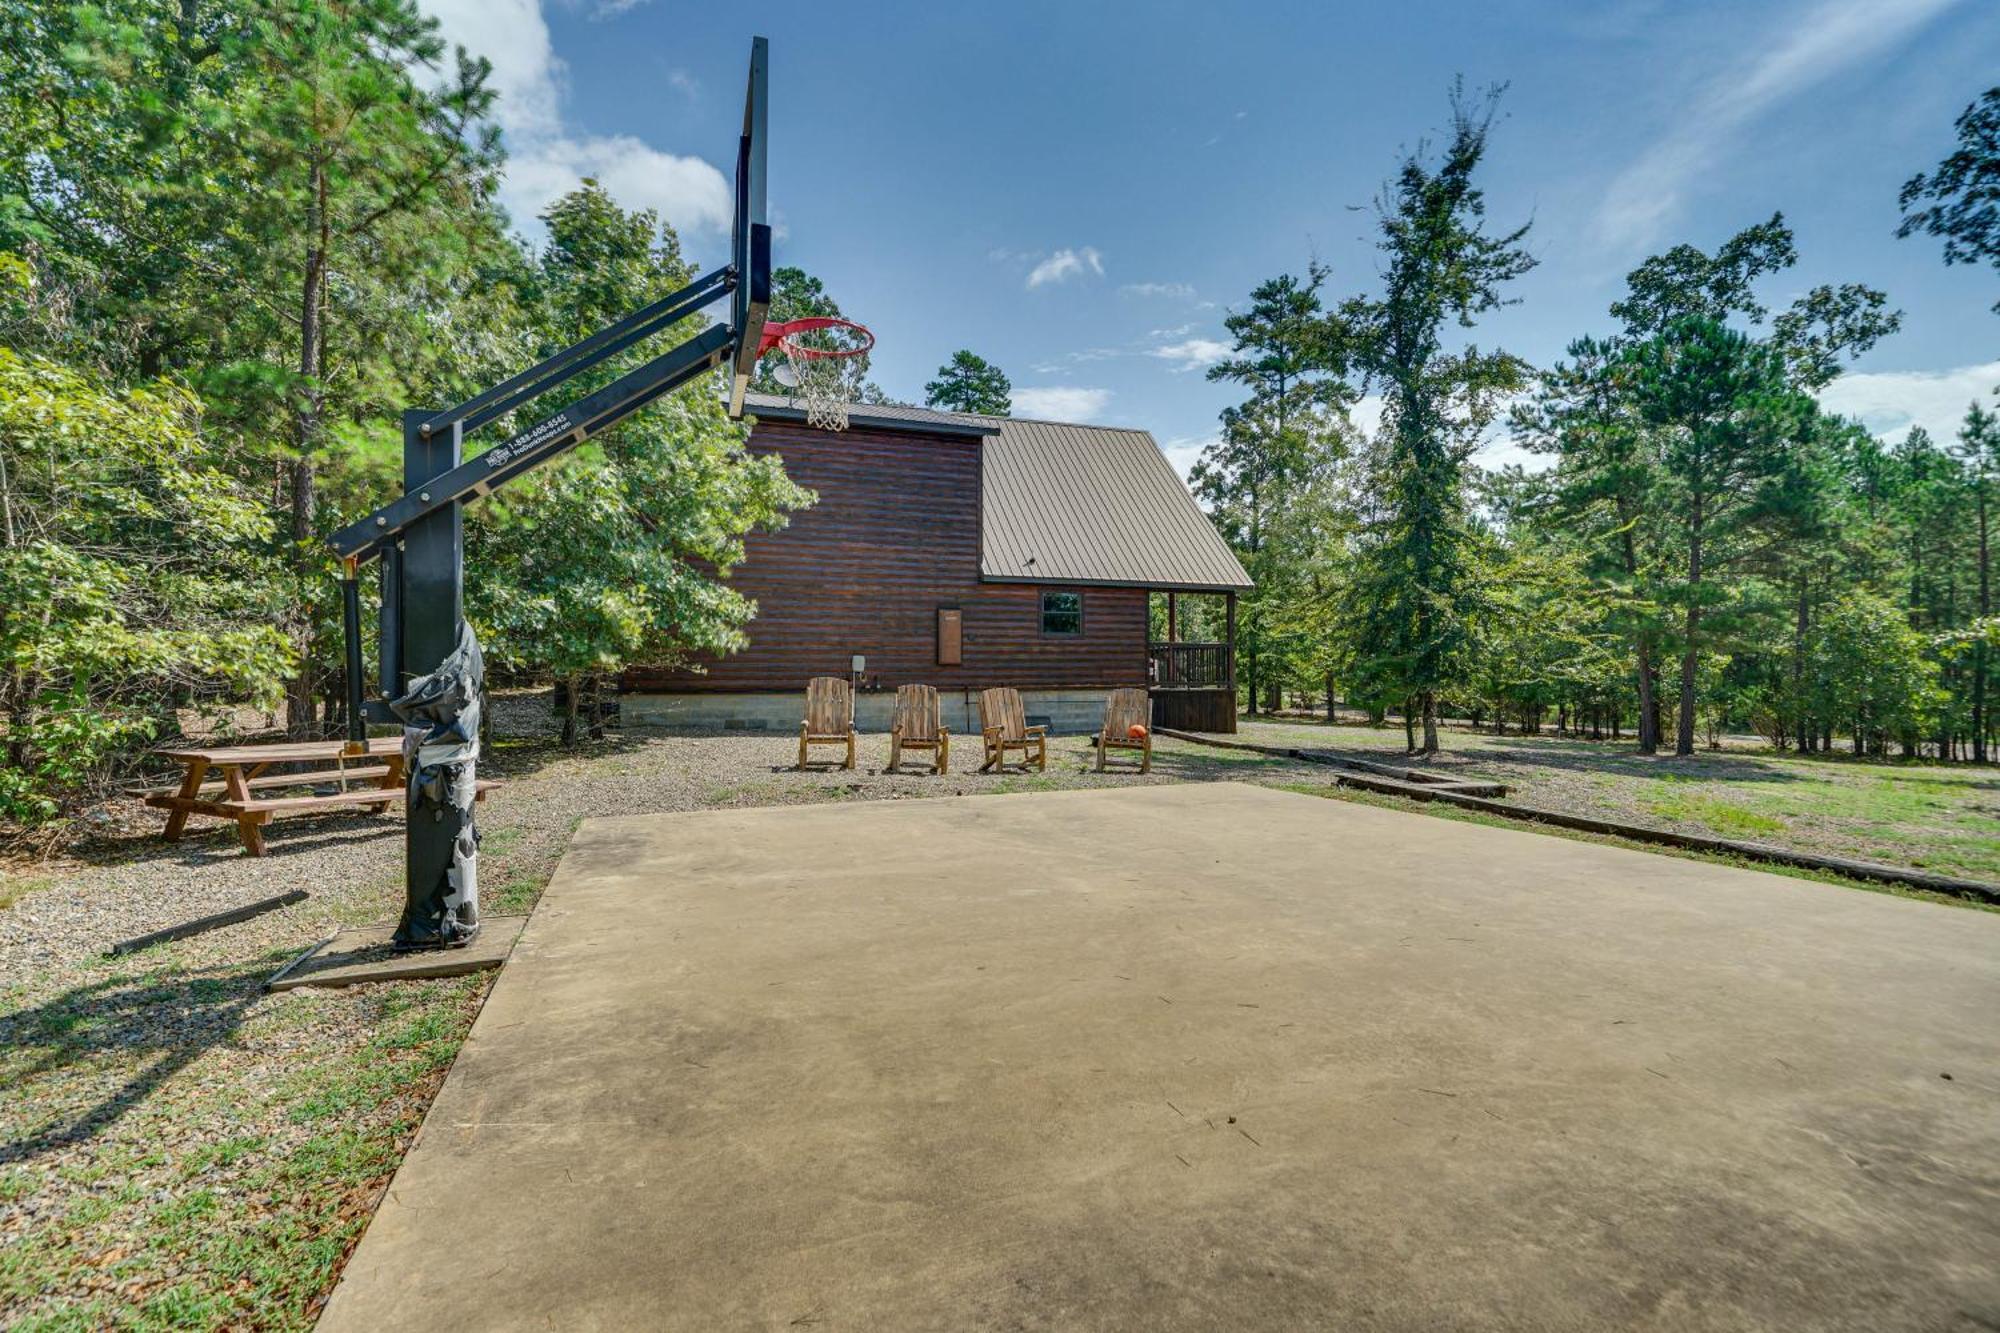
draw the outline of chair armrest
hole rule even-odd
[[[1045,724],[1027,726],[1024,730],[1024,736],[1046,736],[1048,728]]]

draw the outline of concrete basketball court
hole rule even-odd
[[[327,1309],[321,1329],[1169,1328],[2000,1328],[2000,917],[1759,873],[1233,784],[603,818],[582,825]]]

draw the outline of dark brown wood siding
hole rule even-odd
[[[750,437],[752,452],[781,454],[789,476],[818,493],[820,501],[779,532],[753,535],[729,582],[759,604],[746,650],[708,663],[706,673],[634,667],[624,677],[628,689],[674,691],[797,691],[811,675],[846,675],[853,653],[867,656],[867,677],[884,688],[917,681],[948,689],[1006,684],[1022,688],[1093,688],[1145,684],[1148,593],[1138,588],[1081,587],[1085,622],[1081,635],[1054,637],[1041,634],[1041,585],[980,583],[980,442],[975,438],[855,429],[832,434],[789,423],[763,422]],[[962,663],[937,665],[938,611],[945,606],[962,611]]]

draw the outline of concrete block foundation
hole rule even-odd
[[[624,725],[710,731],[743,730],[796,733],[803,711],[803,691],[799,693],[632,693],[621,697],[620,714]],[[1091,734],[1101,725],[1109,689],[1021,690],[1028,721],[1048,725],[1053,734]],[[979,735],[977,690],[940,690],[944,724],[956,735]],[[856,697],[856,727],[863,732],[887,732],[893,714],[894,690],[864,691]]]

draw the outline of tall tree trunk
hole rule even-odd
[[[314,456],[322,426],[323,320],[331,231],[327,208],[327,177],[324,163],[315,157],[311,170],[311,237],[301,291],[299,372],[301,381],[295,399],[295,455],[290,467],[292,553],[303,580],[310,577],[309,544],[313,538],[316,503],[316,477]],[[303,607],[296,638],[299,668],[287,687],[287,733],[293,737],[305,737],[312,731],[314,635],[311,613]]]
[[[1639,702],[1638,731],[1638,746],[1640,754],[1657,754],[1659,739],[1656,694],[1657,668],[1652,656],[1652,645],[1650,635],[1641,633],[1637,643],[1637,683]],[[1618,739],[1618,722],[1614,715],[1613,738]]]
[[[1433,755],[1439,752],[1437,694],[1433,691],[1428,689],[1421,692],[1421,699],[1424,741],[1422,752],[1427,755]]]
[[[1414,699],[1406,698],[1402,707],[1403,722],[1406,735],[1406,753],[1414,754],[1416,750]]]
[[[1973,762],[1984,763],[1988,759],[1986,706],[1989,670],[1988,659],[1989,645],[1983,635],[1974,645],[1971,722]],[[1988,488],[1983,480],[1977,493],[1978,559],[1978,593],[1979,615],[1983,619],[1992,615],[1991,597]]]
[[[1806,648],[1810,625],[1809,578],[1803,570],[1799,577],[1792,656],[1792,688],[1794,715],[1794,726],[1800,754],[1809,753],[1811,732],[1807,712],[1804,684]]]
[[[1655,699],[1656,669],[1650,632],[1642,630],[1636,637],[1636,661],[1639,699],[1638,747],[1641,754],[1656,754],[1659,742],[1658,715]],[[1634,536],[1635,519],[1622,493],[1616,502],[1621,530],[1621,546],[1626,576],[1632,580],[1637,580],[1638,561]],[[1613,715],[1613,738],[1618,739],[1618,721]]]
[[[1699,655],[1700,593],[1702,572],[1701,515],[1697,500],[1690,537],[1688,569],[1688,605],[1685,618],[1685,642],[1680,671],[1675,750],[1677,757],[1690,757],[1694,752],[1696,687]]]

